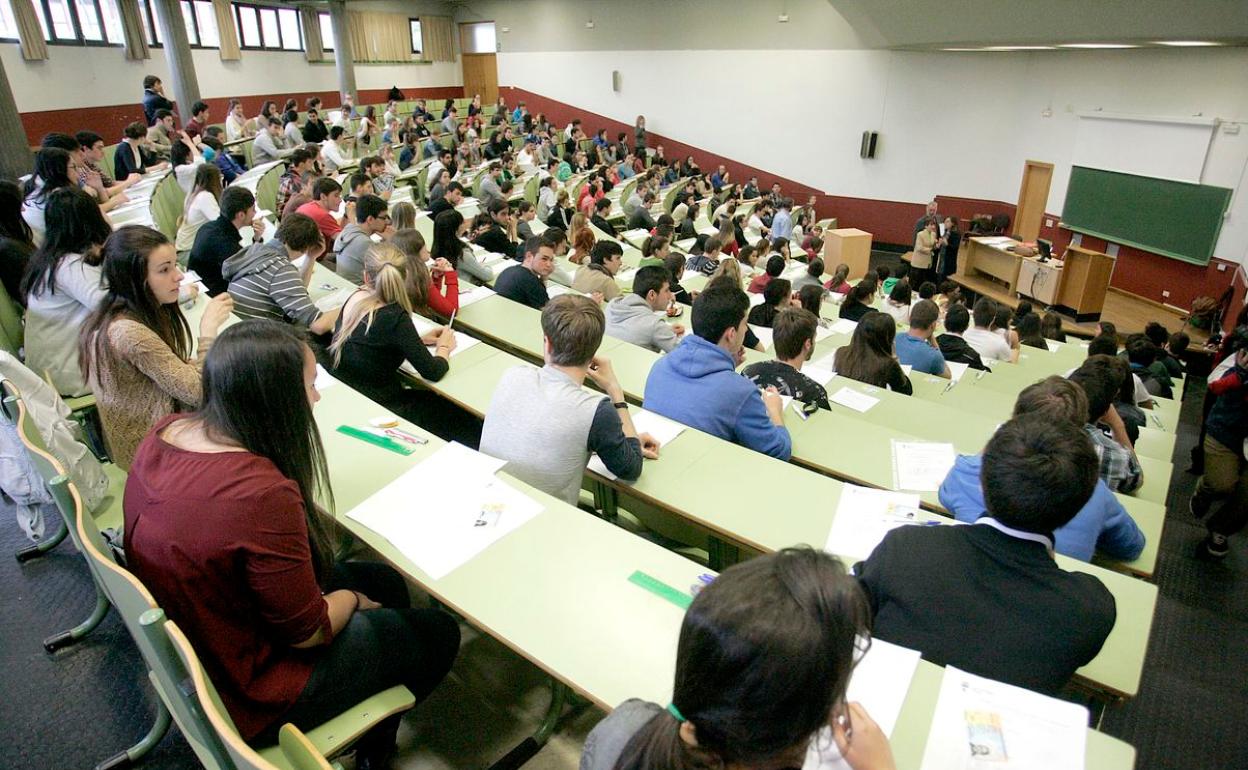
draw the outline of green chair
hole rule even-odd
[[[523,193],[525,200],[536,206],[537,201],[540,178],[536,173],[526,181]]]
[[[21,359],[20,351],[24,344],[24,329],[21,306],[10,296],[4,286],[0,283],[0,347],[16,358]]]
[[[157,184],[152,194],[149,204],[149,210],[152,221],[157,229],[172,241],[176,238],[178,220],[181,215],[185,198],[185,194],[178,182],[175,173],[171,170]]]
[[[64,469],[59,460],[49,452],[16,387],[7,380],[0,383],[0,388],[3,392],[3,407],[0,411],[15,427],[34,469],[51,491],[53,481],[64,476]],[[127,474],[113,463],[102,466],[109,481],[109,492],[90,515],[96,529],[112,528],[120,531],[123,524],[122,500]],[[97,582],[96,591],[96,604],[88,618],[72,628],[48,637],[42,642],[46,651],[52,653],[81,639],[95,629],[107,614],[109,604]],[[84,548],[77,538],[74,522],[67,510],[57,502],[63,521],[63,528],[36,546],[19,552],[18,559],[24,561],[46,552],[57,545],[69,534],[79,552]]]
[[[104,152],[104,156],[101,162],[101,166],[105,171],[108,176],[113,176],[115,172],[115,157],[117,149],[117,144],[107,144]]]
[[[256,196],[257,208],[273,212],[276,217],[280,218],[281,212],[276,210],[277,200],[277,194],[281,178],[286,169],[286,164],[281,162],[271,168],[263,174],[256,186]]]
[[[330,764],[311,742],[304,733],[292,724],[287,723],[279,729],[279,744],[285,758],[294,770],[332,770],[336,766]]]

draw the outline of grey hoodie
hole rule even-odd
[[[607,304],[605,334],[657,352],[670,352],[680,341],[670,326],[662,319],[657,316],[644,298],[634,293],[630,293],[615,298]]]
[[[338,236],[334,246],[337,262],[336,270],[338,275],[360,285],[363,281],[363,264],[366,253],[373,244],[370,235],[364,232],[356,221],[345,226]]]
[[[284,245],[276,239],[267,243],[255,244],[227,259],[222,266],[222,276],[229,284],[228,290],[234,301],[234,313],[244,318],[267,318],[277,320],[287,320],[308,326],[317,320],[321,313],[311,300],[297,268],[291,262]]]

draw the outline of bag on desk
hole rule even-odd
[[[1023,257],[1031,257],[1036,255],[1037,251],[1035,248],[1020,244],[1007,249],[1009,251],[1015,253]]]

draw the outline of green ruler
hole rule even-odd
[[[641,571],[634,571],[627,580],[632,583],[673,604],[683,609],[687,609],[693,601],[692,596],[673,587]]]

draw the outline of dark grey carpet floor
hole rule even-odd
[[[1186,395],[1176,450],[1176,468],[1157,573],[1160,595],[1140,696],[1107,712],[1102,729],[1134,745],[1139,752],[1138,769],[1244,770],[1248,764],[1248,536],[1235,537],[1230,557],[1214,564],[1192,558],[1204,529],[1188,514],[1187,501],[1196,478],[1186,473],[1189,449],[1196,441],[1204,385],[1193,381]],[[93,589],[84,563],[67,542],[43,558],[20,566],[10,555],[25,542],[8,508],[0,508],[0,735],[0,768],[88,768],[141,738],[150,721],[152,698],[137,653],[123,626],[112,613],[94,634],[75,646],[50,656],[43,651],[40,640],[87,617],[93,604]],[[155,769],[195,767],[195,758],[174,727],[142,766]]]

